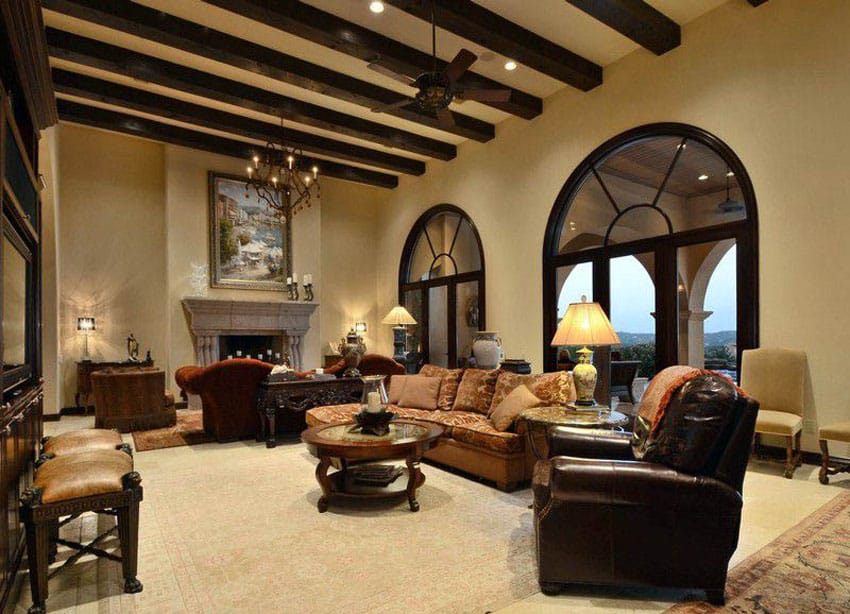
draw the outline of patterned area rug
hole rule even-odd
[[[145,431],[132,432],[135,450],[139,452],[165,448],[193,445],[212,442],[214,438],[203,430],[202,417],[202,411],[186,409],[176,411],[177,420],[175,426]]]
[[[725,608],[714,607],[706,603],[685,602],[668,609],[665,614],[698,614],[718,612],[733,612],[737,614],[770,614],[816,612],[820,614],[836,614],[850,612],[850,491],[838,496],[793,528],[733,568],[729,573],[726,589],[727,603]]]

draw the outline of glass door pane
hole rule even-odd
[[[449,367],[449,342],[448,319],[448,286],[442,285],[428,289],[428,362],[441,367]]]
[[[737,252],[734,238],[680,247],[677,253],[679,321],[679,337],[678,350],[680,363],[699,368],[706,368],[723,372],[735,379],[737,375]]]
[[[646,382],[656,374],[656,332],[655,253],[649,252],[610,259],[610,318],[622,344],[611,348],[611,396],[625,402],[631,401],[629,391],[639,392],[633,397],[636,402]]]
[[[467,360],[471,353],[473,333],[480,330],[479,293],[479,285],[477,281],[456,284],[456,302],[457,366],[465,366]]]

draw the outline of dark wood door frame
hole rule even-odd
[[[589,262],[593,264],[593,298],[610,314],[610,278],[608,262],[615,257],[651,252],[655,254],[656,326],[656,368],[660,369],[678,363],[677,251],[680,247],[729,239],[735,239],[737,251],[736,271],[737,297],[737,361],[740,366],[741,351],[758,346],[759,315],[758,260],[758,223],[755,193],[750,179],[742,162],[728,145],[706,131],[690,125],[674,123],[660,123],[638,127],[608,140],[591,153],[572,173],[559,194],[551,211],[544,238],[543,263],[543,348],[545,371],[556,369],[557,349],[548,345],[557,327],[557,271],[559,267]],[[708,227],[564,254],[559,254],[559,241],[569,208],[585,177],[593,172],[598,164],[618,149],[643,138],[673,135],[699,142],[715,151],[735,174],[747,209],[747,219]]]

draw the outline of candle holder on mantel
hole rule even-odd
[[[380,436],[385,435],[389,432],[389,425],[395,416],[393,412],[387,412],[388,398],[384,382],[386,376],[382,375],[362,376],[363,388],[361,400],[361,413],[354,415],[356,426],[351,430],[358,430],[362,433]]]
[[[304,290],[305,295],[303,300],[306,302],[311,302],[314,298],[313,290],[313,286],[312,282],[303,284]]]
[[[298,284],[297,279],[287,278],[291,280],[287,284],[288,296],[289,301],[298,301],[299,297]]]

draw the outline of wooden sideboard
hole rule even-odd
[[[145,367],[154,367],[154,360],[148,361],[97,362],[93,361],[81,361],[77,363],[77,386],[75,396],[75,403],[76,407],[88,407],[92,392],[91,376],[93,372],[109,368]],[[86,405],[81,405],[81,399],[85,399]]]
[[[293,435],[300,434],[306,427],[305,412],[314,407],[359,402],[362,394],[363,383],[360,377],[321,380],[303,379],[287,381],[274,381],[264,380],[259,384],[257,406],[261,428],[257,441],[265,439],[267,448],[274,448],[276,444],[278,430]]]

